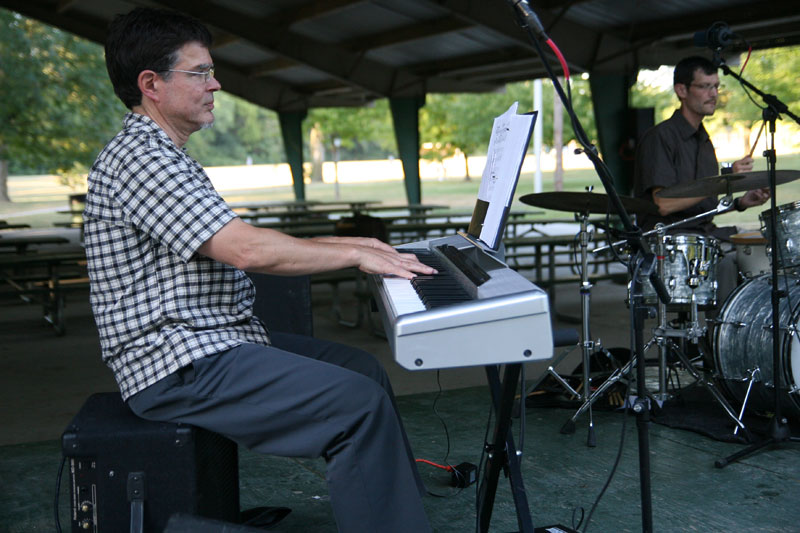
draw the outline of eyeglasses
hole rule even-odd
[[[703,92],[709,92],[713,88],[716,92],[720,92],[721,87],[720,83],[710,84],[712,83],[705,83],[701,84],[691,83],[690,85],[697,88]]]
[[[214,77],[215,71],[215,67],[211,67],[207,70],[201,71],[193,71],[174,69],[168,69],[164,72],[176,72],[183,73],[200,76],[203,76],[203,81],[207,83]]]

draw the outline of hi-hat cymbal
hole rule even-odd
[[[753,171],[733,174],[727,174],[702,178],[673,186],[660,190],[656,195],[666,198],[701,197],[712,196],[769,187],[769,173],[765,171]],[[776,170],[776,184],[779,185],[793,181],[800,178],[800,171],[794,170]]]
[[[579,213],[587,213],[604,214],[611,211],[613,215],[613,209],[609,204],[609,196],[601,193],[565,192],[547,192],[530,194],[520,197],[520,201],[528,205],[549,209]],[[621,196],[620,199],[627,212],[645,214],[656,214],[657,210],[655,204],[645,200]]]

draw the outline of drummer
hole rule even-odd
[[[712,142],[702,123],[704,117],[713,115],[716,108],[720,82],[716,67],[710,60],[697,56],[682,59],[674,69],[674,91],[680,101],[680,106],[670,118],[647,131],[640,141],[637,149],[634,176],[634,193],[636,197],[647,199],[655,203],[659,209],[659,215],[646,215],[639,222],[644,230],[649,230],[657,223],[670,224],[714,209],[718,203],[716,197],[665,198],[655,195],[659,190],[692,180],[721,174]],[[711,216],[676,228],[673,232],[685,233],[689,232],[710,235],[726,241],[737,231],[735,227],[720,228],[713,224]],[[740,211],[762,204],[769,199],[769,189],[751,190],[735,200],[733,205]],[[752,171],[753,159],[749,155],[733,163],[732,172],[737,173]]]
[[[693,56],[681,60],[674,69],[673,87],[681,105],[670,118],[647,131],[637,146],[634,175],[634,196],[655,202],[658,208],[658,215],[645,215],[638,221],[645,231],[652,229],[657,223],[671,224],[714,209],[718,202],[716,197],[666,198],[656,195],[660,189],[721,173],[712,142],[702,123],[704,117],[713,115],[716,107],[720,84],[716,66],[704,57]],[[734,227],[717,227],[710,216],[674,228],[669,233],[692,233],[711,236],[727,242],[738,230]],[[718,301],[722,301],[736,285],[736,268],[731,258],[723,261],[718,271]],[[734,200],[734,207],[740,211],[763,204],[769,199],[769,189],[758,189],[749,191]],[[749,155],[734,162],[732,168],[733,173],[752,171],[753,159]]]

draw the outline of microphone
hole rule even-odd
[[[707,47],[713,50],[719,50],[732,44],[734,34],[726,23],[718,21],[712,24],[707,30],[696,32],[693,39],[694,45],[698,47]]]
[[[546,41],[549,39],[539,18],[528,3],[527,0],[506,0],[516,12],[521,23],[529,27],[542,39]]]

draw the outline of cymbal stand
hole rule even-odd
[[[581,321],[582,325],[581,340],[583,380],[581,393],[577,392],[568,382],[555,372],[553,364],[548,368],[546,374],[552,375],[560,384],[576,397],[580,397],[583,403],[580,409],[562,427],[560,431],[564,434],[571,434],[575,432],[575,421],[579,415],[588,409],[589,415],[589,421],[587,439],[587,446],[596,447],[596,436],[593,421],[592,405],[599,394],[592,392],[591,381],[591,357],[597,347],[614,363],[613,357],[603,348],[600,340],[594,341],[591,336],[590,325],[591,290],[593,286],[589,279],[588,268],[588,246],[591,239],[591,234],[588,229],[589,212],[575,213],[575,217],[580,223],[579,239],[581,254],[581,283],[580,287],[581,303]],[[565,352],[556,363],[560,362],[566,354]]]

